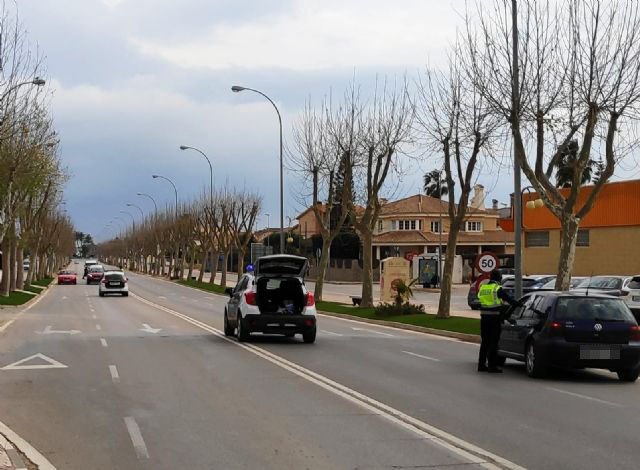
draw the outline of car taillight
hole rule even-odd
[[[309,292],[308,292],[306,296],[306,306],[310,307],[315,305],[315,298],[313,293]]]
[[[630,331],[631,329],[630,340],[633,341],[640,341],[640,326],[636,325],[632,325]]]
[[[552,321],[549,325],[550,336],[562,336],[563,332],[563,326],[560,322],[556,321]]]
[[[245,292],[245,299],[247,304],[250,305],[254,306],[257,305],[256,302],[256,293],[252,291],[249,291]]]
[[[628,296],[630,292],[628,291],[622,290],[620,294],[620,296]]]

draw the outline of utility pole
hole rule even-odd
[[[517,150],[513,144],[514,176],[514,194],[513,203],[514,223],[515,245],[514,262],[515,280],[515,296],[517,300],[522,296],[522,215],[521,170],[517,155]],[[512,0],[512,68],[513,72],[512,81],[512,106],[511,115],[512,137],[517,124],[518,126],[520,101],[519,90],[518,30],[517,11],[517,0]]]

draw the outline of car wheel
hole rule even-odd
[[[640,374],[640,368],[636,368],[634,369],[622,369],[617,371],[617,374],[620,381],[627,382],[635,382]]]
[[[128,292],[123,292],[122,295],[124,297],[128,297]]]
[[[315,342],[316,336],[316,330],[315,328],[312,330],[310,330],[303,333],[303,339],[304,343],[310,344]]]
[[[102,297],[104,297],[105,294],[103,292],[99,292],[99,296]]]
[[[546,368],[542,362],[536,349],[534,340],[527,343],[525,354],[525,366],[527,374],[531,377],[538,378],[544,376],[546,372]]]
[[[227,311],[225,309],[223,322],[224,326],[224,332],[225,336],[233,336],[235,328],[231,327],[229,324],[227,315]]]
[[[237,317],[236,328],[236,335],[238,342],[246,342],[249,338],[249,332],[247,326],[245,322],[239,313]]]

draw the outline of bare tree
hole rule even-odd
[[[484,0],[478,4],[479,19],[476,27],[471,17],[467,17],[466,53],[471,60],[466,70],[493,111],[511,128],[516,158],[522,170],[548,208],[561,224],[561,240],[556,289],[568,290],[574,262],[577,233],[581,220],[586,216],[623,155],[620,138],[635,139],[627,130],[627,124],[637,116],[640,93],[640,5],[636,0],[604,1],[600,0],[516,1],[495,0],[491,9]],[[559,190],[551,180],[558,161],[566,151],[566,147],[574,140],[580,142],[570,188]],[[605,168],[583,199],[581,181],[590,161],[601,148]],[[491,74],[483,74],[482,70],[492,70]]]

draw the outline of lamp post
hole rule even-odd
[[[126,206],[129,207],[134,207],[138,209],[140,211],[142,219],[144,219],[144,213],[142,209],[138,205],[130,203],[127,203]]]
[[[176,216],[178,212],[178,194],[176,186],[173,182],[173,181],[168,178],[161,175],[152,175],[153,180],[154,179],[163,179],[169,182],[172,186],[174,190],[175,196],[175,206]]]
[[[265,213],[265,214],[267,217],[267,246],[269,247],[269,243],[270,234],[269,236],[270,226],[270,213]]]
[[[232,92],[251,91],[260,95],[267,99],[272,105],[276,111],[279,124],[279,136],[280,158],[280,252],[284,253],[285,244],[284,213],[284,203],[283,166],[283,149],[282,126],[282,122],[281,115],[278,108],[271,98],[262,92],[255,89],[235,85],[231,87]]]
[[[210,200],[212,204],[213,202],[213,170],[212,165],[210,160],[204,152],[197,148],[188,146],[181,145],[179,150],[189,150],[187,149],[193,150],[201,154],[206,160],[209,165],[210,171]]]
[[[0,101],[2,101],[12,92],[20,87],[25,85],[44,86],[46,82],[45,80],[39,77],[35,77],[34,79],[22,82],[15,85],[7,89],[0,98]]]
[[[130,212],[122,210],[121,210],[118,212],[129,215],[130,216],[132,220],[133,230],[135,230],[135,217]]]

